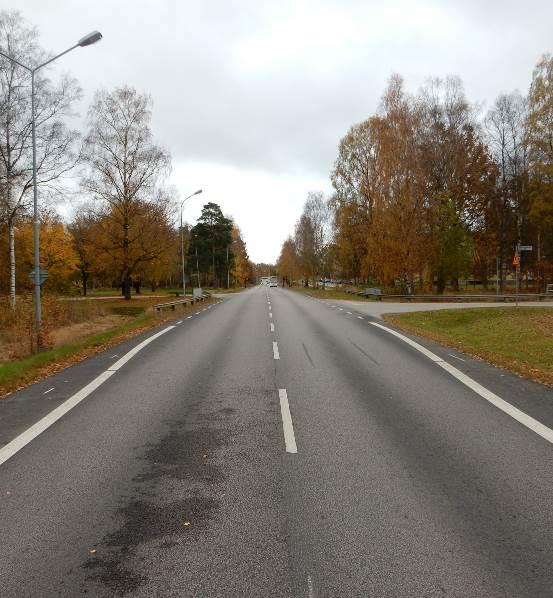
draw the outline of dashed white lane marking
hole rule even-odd
[[[277,342],[273,342],[273,351],[274,359],[276,360],[280,359],[279,353],[278,346]]]
[[[272,322],[270,322],[270,328],[271,332],[274,332],[275,330],[274,323]]]
[[[273,318],[273,316],[271,312],[269,312],[269,318]]]
[[[291,453],[297,453],[297,448],[293,426],[286,389],[279,389],[279,395],[285,442],[286,452]]]
[[[357,318],[363,320],[364,318],[363,317],[358,315]]]
[[[346,311],[346,314],[351,315],[353,315],[352,312]]]
[[[465,360],[453,354],[448,354],[449,356],[454,358],[460,361],[465,362]]]
[[[343,308],[339,307],[338,306],[338,310],[343,311],[344,311]]]
[[[194,316],[191,315],[186,318],[186,319],[190,319]]]
[[[182,324],[182,320],[178,321],[177,320],[176,325]]]
[[[141,342],[135,347],[128,352],[118,361],[109,368],[100,374],[84,387],[24,432],[0,449],[0,466],[4,463],[39,435],[47,429],[88,396],[96,389],[112,376],[121,367],[142,349],[154,340],[175,327],[176,326],[169,326]]]
[[[315,596],[312,579],[311,575],[308,575],[307,578],[308,594],[308,598],[315,598]]]
[[[53,387],[49,389],[43,393],[43,395],[47,394],[54,390],[56,388],[54,387]]]
[[[470,389],[496,407],[517,421],[549,442],[553,444],[553,431],[549,428],[504,400],[447,362],[409,338],[399,333],[377,323],[372,324],[399,338],[419,351],[431,359],[438,365]]]

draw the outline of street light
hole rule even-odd
[[[41,294],[40,271],[39,225],[38,203],[37,180],[36,151],[36,139],[35,130],[36,126],[35,101],[35,73],[40,69],[73,50],[78,47],[83,47],[94,44],[102,39],[102,34],[98,31],[93,31],[79,40],[75,45],[42,63],[34,67],[27,66],[10,56],[0,51],[0,55],[6,58],[15,64],[28,71],[31,75],[31,114],[32,136],[33,172],[33,197],[34,243],[34,283],[35,305],[35,318],[36,350],[40,350],[41,312]]]
[[[185,201],[194,196],[202,193],[204,191],[201,189],[198,190],[181,201],[180,206],[180,220],[181,242],[181,252],[182,272],[182,276],[183,298],[186,294],[185,289],[186,282],[185,277],[184,247],[183,222],[183,205]]]

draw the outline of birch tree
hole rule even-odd
[[[97,93],[88,114],[88,133],[84,142],[83,153],[86,169],[82,184],[84,189],[95,200],[105,222],[111,223],[104,237],[106,241],[100,249],[111,256],[117,268],[122,291],[126,299],[130,299],[132,276],[139,265],[156,259],[165,249],[165,237],[145,234],[145,224],[152,225],[155,229],[164,226],[171,203],[163,192],[163,181],[170,168],[170,157],[168,152],[153,142],[150,126],[152,101],[149,96],[141,94],[131,87],[121,87],[111,92],[101,91]]]
[[[15,233],[18,219],[29,210],[32,200],[32,163],[31,88],[30,73],[10,60],[0,56],[0,219],[7,225],[9,248],[9,288],[12,306],[16,303],[16,276]],[[58,83],[53,83],[42,72],[35,74],[36,113],[37,181],[41,188],[50,192],[59,190],[57,184],[64,175],[75,166],[77,160],[76,143],[78,134],[66,125],[65,119],[71,112],[72,105],[82,94],[75,78],[63,76]],[[0,50],[20,63],[31,66],[44,62],[48,56],[39,46],[37,30],[29,26],[18,12],[1,11],[0,16]]]

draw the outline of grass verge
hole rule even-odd
[[[65,368],[110,347],[120,343],[148,329],[199,308],[195,305],[184,307],[177,311],[169,311],[161,315],[151,313],[141,313],[132,320],[116,326],[105,331],[91,335],[27,357],[0,364],[0,399],[7,397],[11,393]],[[204,305],[215,300],[208,300],[201,305]]]
[[[509,308],[476,308],[405,313],[406,314],[388,314],[383,317],[398,328],[426,337],[524,376],[548,385],[553,386],[553,308],[529,307]]]
[[[309,287],[309,288],[294,286],[290,288],[291,290],[315,297],[319,298],[328,299],[340,300],[359,301],[366,300],[365,298],[347,293],[345,291],[333,288],[326,289]]]

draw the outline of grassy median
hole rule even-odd
[[[515,372],[543,383],[553,386],[553,308],[543,307],[498,307],[496,308],[477,308],[416,312],[401,314],[387,314],[385,319],[399,328],[431,339]]]

